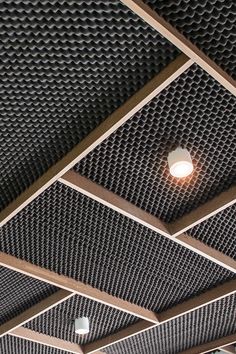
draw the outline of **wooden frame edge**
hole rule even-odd
[[[214,350],[216,350],[222,346],[229,345],[235,342],[236,340],[236,332],[235,334],[220,338],[211,342],[205,343],[195,347],[193,347],[182,352],[179,354],[202,354],[210,352]]]
[[[88,179],[84,177],[72,170],[70,170],[58,180],[60,182],[69,187],[106,206],[135,221],[140,223],[145,226],[148,227],[164,236],[171,236],[167,228],[167,225],[160,220],[154,216],[146,212],[112,192]]]
[[[232,258],[213,248],[187,234],[182,234],[172,239],[174,240],[182,245],[195,252],[198,250],[198,254],[203,256],[213,262],[230,271],[234,273],[236,273],[236,261]]]
[[[23,260],[21,260],[13,256],[0,252],[0,265],[7,268],[21,273],[52,285],[70,292],[90,299],[125,312],[144,320],[154,323],[158,323],[159,321],[156,313],[153,312],[142,307],[121,299],[99,290],[91,286],[76,280],[63,275],[58,274],[52,271],[40,267]]]
[[[235,348],[233,344],[231,344],[229,345],[220,347],[219,349],[226,353],[231,354],[235,354],[236,352]]]
[[[187,300],[165,311],[158,314],[159,322],[161,324],[179,317],[203,307],[236,293],[236,278],[227,282],[217,286],[201,294]]]
[[[9,333],[35,318],[48,311],[52,308],[58,305],[62,302],[68,299],[74,295],[74,294],[70,292],[63,289],[60,289],[51,295],[26,310],[17,316],[5,323],[0,326],[0,337],[1,337]]]
[[[84,354],[88,354],[97,353],[98,350],[102,350],[109,346],[120,342],[124,340],[146,331],[156,326],[157,325],[144,320],[142,320],[125,328],[113,334],[108,335],[108,336],[96,341],[87,344],[83,346],[82,346],[84,353]]]
[[[236,88],[235,81],[222,69],[191,42],[166,21],[147,5],[141,0],[119,0],[147,23],[177,47],[201,67],[216,80],[235,96],[236,94]]]
[[[24,327],[19,327],[8,334],[10,335],[19,338],[23,339],[37,343],[54,348],[65,351],[75,354],[84,354],[82,349],[80,345],[75,343],[73,343],[54,337],[37,332],[34,331]]]
[[[185,232],[191,228],[203,222],[209,218],[217,214],[236,203],[236,186],[232,186],[227,190],[221,193],[209,201],[201,205],[189,213],[184,215],[180,218],[173,222],[168,224],[168,228],[174,238]]]
[[[120,107],[106,119],[86,137],[59,161],[50,168],[26,190],[21,194],[0,213],[0,228],[53,183],[83,158],[91,151],[123,124],[153,98],[165,88],[193,64],[193,61],[183,54],[181,54],[151,80],[132,96]]]

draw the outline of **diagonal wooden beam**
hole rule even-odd
[[[119,0],[123,3],[157,31],[171,42],[201,67],[207,72],[216,80],[234,95],[236,95],[236,88],[235,81],[223,70],[213,61],[207,56],[196,46],[188,40],[178,31],[172,26],[141,0]]]
[[[172,236],[169,230],[169,225],[162,222],[161,220],[139,208],[110,191],[88,179],[71,170],[69,171],[59,179],[60,182],[89,197],[105,205],[139,223],[177,243],[223,267],[235,273],[236,273],[236,261],[220,252],[190,236],[183,234],[177,237]]]
[[[40,302],[34,305],[28,309],[12,319],[5,323],[0,326],[0,337],[1,337],[12,331],[47,311],[74,295],[74,294],[68,291],[61,289],[60,290],[51,295]]]
[[[114,334],[108,336],[102,339],[86,345],[83,347],[84,353],[89,354],[105,348],[111,345],[119,342],[146,331],[150,329],[168,322],[185,315],[190,312],[195,311],[202,307],[206,306],[223,298],[231,295],[236,293],[236,280],[233,280],[221,285],[220,285],[201,294],[195,297],[185,301],[169,309],[158,314],[159,324],[154,324],[148,323],[145,321],[141,321],[126,328]]]
[[[73,293],[93,300],[117,309],[138,317],[144,319],[153,323],[158,323],[157,314],[142,307],[121,299],[99,290],[89,285],[83,283],[74,279],[58,274],[54,272],[19,259],[10,255],[0,252],[0,265],[12,270],[19,272],[26,275],[45,282],[66,290]]]
[[[17,198],[0,213],[0,227],[2,226],[46,189],[67,171],[71,168],[83,158],[92,150],[129,119],[146,104],[166,87],[192,65],[193,62],[183,54],[181,54],[142,88],[125,102],[124,104],[113,113],[77,145],[65,156],[45,173]]]
[[[172,223],[168,224],[168,228],[173,236],[175,237],[185,232],[189,229],[204,221],[220,212],[236,203],[236,186],[233,186],[227,190],[223,192],[211,200],[205,203],[197,208],[191,212],[183,216]]]
[[[195,252],[212,261],[217,264],[234,273],[236,273],[236,261],[232,258],[228,256],[209,246],[195,238],[186,234],[182,234],[172,239],[174,240],[178,243]]]
[[[196,310],[200,308],[222,299],[236,293],[236,278],[225,283],[219,285],[195,297],[189,299],[169,309],[158,314],[159,324],[161,324],[179,317]]]
[[[76,354],[83,354],[83,350],[79,344],[73,343],[57,338],[30,330],[30,329],[22,327],[18,328],[17,328],[10,333],[8,333],[12,336],[27,340],[48,346],[54,348]]]
[[[85,345],[82,347],[85,354],[93,353],[97,353],[98,350],[102,350],[107,347],[114,344],[124,340],[141,333],[146,331],[156,326],[157,325],[144,320],[142,320],[125,328],[115,333],[103,338],[93,342]]]
[[[195,347],[193,347],[182,352],[179,354],[202,354],[210,352],[216,350],[222,346],[228,345],[234,343],[236,340],[236,332],[235,334],[220,338],[211,342],[205,343]]]
[[[72,170],[70,170],[58,180],[60,182],[96,201],[140,223],[145,226],[150,228],[155,231],[165,236],[170,236],[169,232],[166,225],[160,220],[154,216],[146,212],[112,192],[88,179],[84,177]]]
[[[233,344],[230,345],[224,346],[223,346],[218,349],[222,350],[224,353],[235,354],[236,352],[236,350]]]

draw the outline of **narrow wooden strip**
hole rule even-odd
[[[70,292],[63,289],[60,289],[60,290],[51,295],[23,312],[16,317],[1,325],[0,328],[0,337],[23,325],[31,320],[47,311],[74,295],[74,294]]]
[[[233,344],[229,345],[223,347],[220,347],[219,349],[226,353],[233,354],[235,354],[236,352],[236,350]]]
[[[213,216],[236,203],[236,186],[233,186],[226,191],[217,196],[211,200],[205,203],[194,210],[175,221],[175,222],[168,224],[168,228],[173,236],[175,237],[181,234],[191,228]]]
[[[235,82],[232,77],[231,77],[214,62],[192,43],[172,26],[167,22],[147,5],[140,0],[120,0],[135,13],[156,30],[171,42],[207,72],[216,80],[234,95],[236,95],[236,87]]]
[[[115,333],[89,344],[85,345],[82,347],[85,354],[94,353],[111,345],[119,342],[129,338],[133,336],[148,330],[152,328],[156,325],[147,321],[143,320],[131,325],[128,327],[119,331],[119,332]]]
[[[164,223],[159,219],[152,215],[151,215],[108,190],[85,178],[73,171],[68,171],[64,176],[59,179],[60,182],[89,197],[105,205],[139,223],[177,243],[204,257],[209,260],[235,273],[236,273],[236,262],[231,258],[219,252],[197,240],[187,235],[181,235],[177,237],[173,237],[168,229],[169,225]]]
[[[209,304],[236,293],[236,279],[235,279],[220,285],[205,292],[197,296],[183,302],[165,311],[158,314],[159,322],[161,324],[165,322],[169,321],[193,311],[198,309]]]
[[[130,98],[76,146],[64,157],[54,165],[8,206],[0,213],[0,227],[2,226],[27,205],[60,177],[70,169],[83,158],[93,149],[98,145],[130,118],[154,97],[165,88],[188,68],[192,65],[193,62],[183,54],[182,54],[172,62],[135,94]]]
[[[77,294],[125,312],[138,317],[154,323],[158,323],[158,319],[155,313],[144,308],[140,306],[133,304],[92,287],[79,281],[73,279],[46,269],[40,267],[19,259],[10,255],[0,252],[0,265],[21,273],[26,275],[48,283],[58,287]]]
[[[58,180],[62,183],[83,194],[120,213],[150,228],[151,225],[153,231],[154,230],[163,235],[169,235],[169,231],[168,231],[166,226],[161,220],[137,207],[129,202],[108,190],[75,172],[72,170],[70,170]]]
[[[217,349],[222,346],[234,343],[236,340],[236,332],[235,334],[220,338],[211,342],[205,343],[201,345],[191,348],[180,353],[181,354],[201,354],[210,352]]]
[[[186,234],[182,234],[177,237],[173,239],[179,241],[186,247],[193,250],[193,251],[198,250],[198,253],[202,255],[212,261],[235,273],[236,273],[236,261],[232,258],[224,254],[196,239]]]
[[[83,354],[82,348],[77,344],[62,340],[62,339],[51,337],[47,335],[33,331],[29,329],[23,327],[19,327],[14,330],[10,333],[9,334],[15,337],[21,338],[27,340],[41,344],[54,348],[76,354]]]

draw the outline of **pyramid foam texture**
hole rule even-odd
[[[210,342],[222,337],[234,334],[236,330],[236,318],[235,313],[236,295],[231,295],[211,304],[178,318],[157,327],[141,334],[106,348],[106,354],[176,354],[188,349],[189,348],[198,346],[204,343]]]
[[[106,292],[152,310],[161,311],[204,291],[220,283],[233,278],[234,274],[187,249],[89,198],[58,182],[49,188],[5,225],[0,229],[0,246],[2,251],[38,265],[81,281]]]
[[[38,303],[55,292],[58,289],[46,283],[45,283],[19,273],[13,271],[6,268],[0,267],[0,309],[1,307],[0,316],[0,325],[10,320],[34,305]]]
[[[0,33],[1,39],[0,62],[0,95],[1,99],[0,116],[0,153],[1,165],[0,188],[0,210],[5,207],[49,168],[59,160],[110,114],[178,55],[178,50],[117,0],[82,0],[7,0],[0,3]]]
[[[115,132],[74,167],[76,171],[113,192],[144,210],[160,218],[166,222],[170,222],[182,216],[236,183],[235,169],[236,163],[235,147],[236,143],[236,127],[235,123],[236,109],[236,98],[228,92],[200,68],[194,65],[171,84]],[[194,171],[191,176],[184,179],[176,179],[170,175],[167,163],[167,154],[179,145],[188,149],[193,159]]]
[[[8,335],[1,338],[0,339],[0,350],[1,354],[73,354],[69,352],[68,351],[64,351],[50,347],[44,345],[18,338]]]
[[[105,337],[122,329],[138,321],[140,319],[136,317],[110,307],[80,296],[74,296],[29,322],[24,326],[37,332],[43,333],[50,336],[60,338],[66,341],[77,343],[83,345]],[[75,334],[74,324],[74,320],[81,317],[88,317],[89,319],[90,332],[86,335],[82,336]]]
[[[219,251],[236,260],[236,205],[235,205],[228,208],[205,221],[199,224],[191,229],[187,231],[187,233]]]
[[[147,4],[176,28],[186,37],[234,78],[236,80],[236,54],[235,50],[236,42],[236,31],[235,27],[236,5],[234,0],[168,0],[143,0]]]

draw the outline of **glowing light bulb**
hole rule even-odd
[[[169,153],[168,158],[168,162],[169,168],[171,175],[175,177],[180,178],[186,177],[191,174],[193,170],[193,166],[192,161],[190,154],[187,149],[184,149],[180,147]]]

